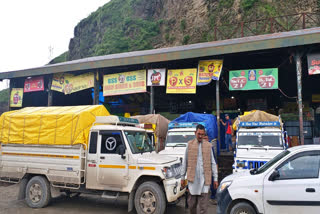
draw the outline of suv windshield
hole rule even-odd
[[[126,137],[129,143],[132,153],[135,154],[139,153],[150,152],[154,151],[154,148],[153,148],[151,139],[149,137],[146,132],[127,131],[124,131]]]
[[[189,141],[195,138],[195,136],[194,132],[190,131],[178,131],[174,132],[168,132],[166,140],[166,147],[170,147],[181,146],[186,147],[186,146],[188,142]]]
[[[238,140],[238,146],[246,146],[248,145],[256,147],[270,146],[271,147],[282,147],[281,136],[281,134],[279,133],[265,133],[259,132],[261,133],[239,133]]]
[[[254,169],[249,172],[252,174],[259,174],[264,172],[272,166],[281,159],[290,153],[288,150],[286,150],[280,153],[276,156],[261,167],[258,169]]]

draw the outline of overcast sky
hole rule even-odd
[[[1,29],[0,34],[0,72],[4,72],[37,67],[47,64],[50,60],[68,50],[69,41],[73,36],[74,28],[81,20],[85,18],[101,6],[110,1],[108,0],[0,0],[0,25]],[[52,50],[50,53],[50,47]]]

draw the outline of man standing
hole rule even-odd
[[[231,151],[229,149],[229,147],[230,147],[232,151],[232,138],[231,133],[232,135],[231,126],[232,126],[231,121],[228,114],[225,114],[225,118],[226,120],[224,123],[222,119],[220,119],[221,123],[225,126],[225,143],[227,148],[227,152]]]
[[[215,160],[213,156],[211,144],[207,141],[202,139],[205,135],[205,129],[203,125],[197,125],[195,135],[196,135],[196,139],[189,141],[187,147],[183,161],[182,170],[182,176],[181,185],[184,186],[185,184],[185,177],[187,173],[188,187],[189,189],[188,204],[191,214],[197,214],[197,205],[199,204],[201,214],[206,214],[208,209],[208,194],[212,178],[213,175],[214,179],[214,188],[217,189],[218,187],[218,172]]]

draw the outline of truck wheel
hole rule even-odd
[[[45,177],[41,176],[35,176],[29,181],[26,187],[26,195],[25,199],[28,206],[32,208],[41,208],[47,206],[51,199],[51,196],[50,185],[48,181]]]
[[[135,201],[135,208],[138,214],[163,214],[165,213],[166,205],[166,201],[164,193],[162,189],[156,182],[153,182],[149,181],[151,182],[146,182],[140,185],[137,190],[135,196],[134,203]]]
[[[249,204],[245,202],[242,202],[235,204],[232,208],[230,212],[230,214],[256,214],[256,212],[254,208]]]

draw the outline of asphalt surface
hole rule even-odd
[[[121,197],[115,201],[115,200],[104,199],[98,196],[86,195],[82,195],[73,198],[69,198],[65,196],[61,196],[57,198],[52,199],[51,203],[45,208],[38,209],[34,209],[30,208],[22,201],[17,200],[18,185],[12,185],[8,186],[0,182],[0,214],[68,214],[104,214],[108,213],[117,214],[127,214],[127,197]],[[180,203],[174,206],[169,206],[166,211],[166,214],[176,214],[189,213],[188,209],[184,208],[184,197],[180,202]],[[216,206],[211,204],[210,203],[208,214],[216,214]]]

